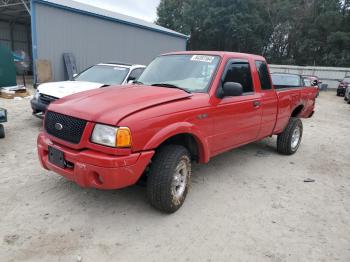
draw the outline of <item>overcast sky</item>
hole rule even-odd
[[[154,22],[156,19],[156,9],[160,1],[161,0],[74,0],[81,2],[103,8],[121,13],[127,15],[139,18],[147,21]]]

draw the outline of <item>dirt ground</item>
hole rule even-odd
[[[32,117],[28,99],[17,101],[0,99],[0,106],[9,109],[9,121],[6,125],[6,139],[0,141],[0,261],[240,261],[350,261],[350,106],[332,92],[322,93],[317,103],[317,111],[313,119],[304,120],[304,134],[302,144],[296,155],[288,157],[277,154],[275,148],[276,138],[270,138],[229,152],[215,158],[207,165],[195,165],[194,170],[192,188],[183,207],[173,215],[162,214],[150,207],[145,198],[145,187],[137,186],[117,191],[100,191],[92,189],[83,189],[59,176],[40,168],[36,153],[36,138],[42,122]],[[315,179],[314,183],[304,183],[307,178]]]

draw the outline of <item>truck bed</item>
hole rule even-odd
[[[315,101],[317,94],[317,89],[314,87],[298,87],[300,88],[275,89],[277,95],[278,101],[278,109],[276,125],[274,130],[274,134],[277,134],[283,131],[288,122],[290,117],[293,112],[296,112],[296,116],[307,118],[311,116],[313,112]]]

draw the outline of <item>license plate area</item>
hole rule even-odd
[[[53,147],[49,146],[48,149],[48,158],[49,162],[61,168],[65,168],[66,166],[66,162],[64,158],[64,153],[61,151]]]

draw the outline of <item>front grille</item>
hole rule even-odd
[[[78,144],[84,131],[87,121],[69,116],[57,113],[50,111],[48,111],[45,116],[45,128],[47,132],[51,135],[74,144]]]
[[[41,102],[47,105],[54,101],[58,99],[58,98],[42,94],[40,94],[39,99]]]

